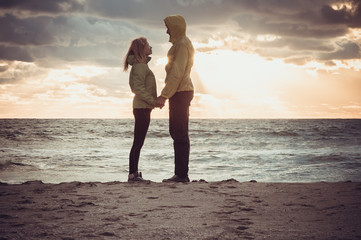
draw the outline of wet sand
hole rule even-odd
[[[76,182],[56,184],[44,184],[38,181],[15,185],[0,184],[0,239],[163,239],[332,239],[361,239],[361,182],[325,183],[274,183],[238,182],[233,179],[219,182],[210,182],[200,181],[189,183],[123,183],[119,182],[101,183],[82,183]]]

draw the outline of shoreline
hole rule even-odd
[[[20,184],[0,183],[0,239],[146,239],[316,239],[361,239],[361,182],[276,183],[254,182],[239,182],[233,179],[214,182],[199,181],[188,183],[160,183],[156,182],[144,183],[110,182],[105,183],[95,182],[70,182],[55,184],[33,181]]]

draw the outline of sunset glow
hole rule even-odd
[[[245,1],[202,1],[175,1],[171,4],[161,4],[151,1],[104,2],[101,10],[97,1],[60,0],[55,2],[49,1],[40,9],[17,0],[11,7],[0,5],[0,25],[14,28],[1,28],[0,47],[0,118],[132,118],[132,96],[128,84],[129,72],[122,71],[122,61],[132,39],[145,35],[153,49],[152,60],[149,64],[157,79],[158,95],[164,85],[167,52],[171,45],[161,16],[177,13],[185,16],[188,25],[187,34],[192,41],[196,50],[194,65],[191,76],[195,87],[195,97],[192,102],[191,117],[196,118],[361,118],[361,16],[361,3],[354,1],[334,1],[312,2],[295,0],[287,4],[279,2],[277,6],[268,1],[259,1],[257,6],[251,6]],[[162,109],[155,109],[151,115],[155,118],[166,118],[168,114],[167,106]],[[140,3],[144,9],[152,9],[155,13],[150,15],[138,13],[134,10]]]

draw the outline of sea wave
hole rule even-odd
[[[36,167],[32,165],[26,164],[20,162],[16,162],[9,160],[0,160],[0,171],[7,171],[11,170],[16,171],[18,169],[22,168],[33,169],[37,169]]]
[[[292,131],[282,130],[284,131],[275,131],[269,132],[266,134],[273,136],[280,136],[285,137],[289,136],[291,137],[300,136],[300,134],[296,132]]]
[[[190,168],[190,177],[201,178],[213,181],[231,177],[240,181],[254,179],[261,181],[328,181],[359,180],[361,176],[361,120],[288,120],[282,119],[278,120],[202,119],[190,119],[189,132],[191,143]],[[98,119],[0,119],[0,180],[7,182],[18,182],[30,180],[41,180],[45,182],[80,181],[115,181],[127,175],[129,154],[133,139],[134,119],[116,119],[112,120]],[[174,161],[174,152],[167,119],[152,119],[142,151],[139,166],[147,177],[157,182],[173,173]]]

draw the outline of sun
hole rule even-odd
[[[238,93],[247,94],[248,95],[251,91],[254,93],[259,91],[259,85],[267,84],[269,77],[267,73],[271,68],[252,55],[248,55],[242,52],[236,52],[229,50],[219,50],[209,53],[196,53],[195,60],[196,64],[195,68],[201,78],[209,88],[219,94],[224,94],[228,95],[233,92],[239,95]]]
[[[282,61],[274,60],[266,60],[256,55],[246,53],[241,51],[223,50],[216,50],[208,53],[200,52],[196,53],[194,70],[198,77],[195,81],[200,81],[204,87],[205,93],[214,96],[211,98],[202,98],[203,104],[206,99],[212,99],[211,105],[215,105],[215,99],[219,99],[217,106],[218,116],[221,109],[226,117],[237,117],[241,114],[253,112],[252,117],[257,117],[267,112],[274,116],[284,116],[289,114],[285,104],[279,99],[279,86],[291,77],[291,71]]]

